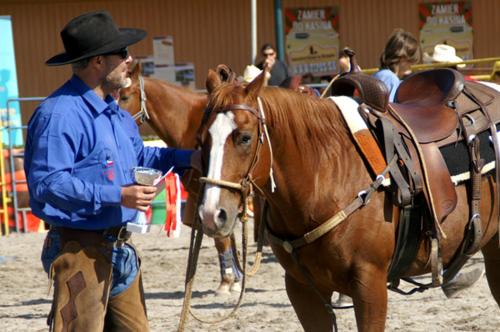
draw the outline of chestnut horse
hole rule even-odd
[[[189,90],[166,82],[148,78],[143,78],[143,91],[141,95],[140,72],[140,64],[136,64],[130,70],[131,86],[121,89],[119,105],[133,115],[137,115],[137,121],[139,125],[145,120],[168,146],[189,149],[195,148],[196,143],[196,134],[202,120],[207,101],[207,95]],[[239,280],[241,276],[241,272],[235,263],[233,249],[230,237],[214,239],[221,266],[221,283],[216,291],[221,294],[240,290]],[[196,199],[197,191],[188,189],[190,193],[185,209],[185,214],[183,220],[185,224],[191,225],[196,211]],[[220,68],[220,75],[227,80],[231,74],[224,68]],[[146,98],[143,108],[147,110],[145,114],[141,114],[141,96]]]
[[[214,72],[209,72],[207,82],[210,114],[201,132],[205,183],[200,211],[204,233],[215,238],[228,236],[232,231],[242,208],[241,198],[250,183],[264,194],[269,205],[266,216],[267,231],[274,239],[271,244],[274,253],[285,270],[286,292],[305,331],[331,331],[335,323],[335,316],[327,311],[333,291],[349,295],[353,300],[358,331],[384,331],[387,312],[387,275],[395,247],[398,211],[390,205],[392,193],[381,190],[372,191],[371,200],[351,213],[346,212],[363,189],[369,188],[373,181],[336,105],[332,101],[304,96],[289,90],[265,86],[263,74],[247,86],[222,82]],[[496,301],[500,304],[500,250],[498,246],[498,211],[495,203],[496,187],[491,175],[482,180],[481,210],[483,235],[480,245],[484,255],[488,283]],[[440,242],[441,257],[444,267],[448,267],[462,240],[469,210],[466,188],[463,184],[457,187],[458,203],[456,208],[441,225],[448,237]],[[417,256],[407,272],[408,277],[430,272],[430,239],[422,237]],[[337,214],[343,221],[312,242],[304,240],[303,236]],[[297,239],[303,240],[299,248],[290,246]]]

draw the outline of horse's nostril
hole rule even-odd
[[[227,211],[226,213],[225,209],[221,208],[222,209],[219,209],[217,216],[217,221],[221,224],[222,224],[226,223],[227,219]]]

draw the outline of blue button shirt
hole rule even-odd
[[[121,187],[133,183],[132,168],[138,166],[152,167],[165,171],[175,165],[177,172],[189,168],[192,151],[168,148],[144,147],[138,128],[130,114],[120,109],[112,97],[108,96],[103,100],[81,80],[75,75],[44,101],[36,110],[29,122],[25,152],[25,168],[30,196],[30,205],[34,214],[51,225],[81,229],[97,230],[120,226],[134,219],[138,210],[121,207]]]
[[[390,93],[389,98],[389,102],[394,102],[396,92],[399,86],[401,81],[396,74],[389,69],[383,69],[373,74],[373,76],[381,81],[385,84],[388,89]]]

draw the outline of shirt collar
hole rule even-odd
[[[69,82],[74,89],[76,90],[78,94],[82,96],[97,113],[101,113],[110,107],[111,103],[115,103],[111,96],[106,96],[105,101],[101,98],[76,75],[73,75]]]

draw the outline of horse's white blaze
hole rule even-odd
[[[213,179],[220,180],[222,169],[225,143],[228,137],[236,127],[236,123],[234,121],[234,115],[231,111],[224,113],[220,113],[217,115],[215,120],[209,129],[212,140],[212,144],[210,152],[210,162],[207,177]],[[203,212],[215,214],[219,200],[220,192],[220,187],[207,184],[205,191],[205,200],[203,206]]]

